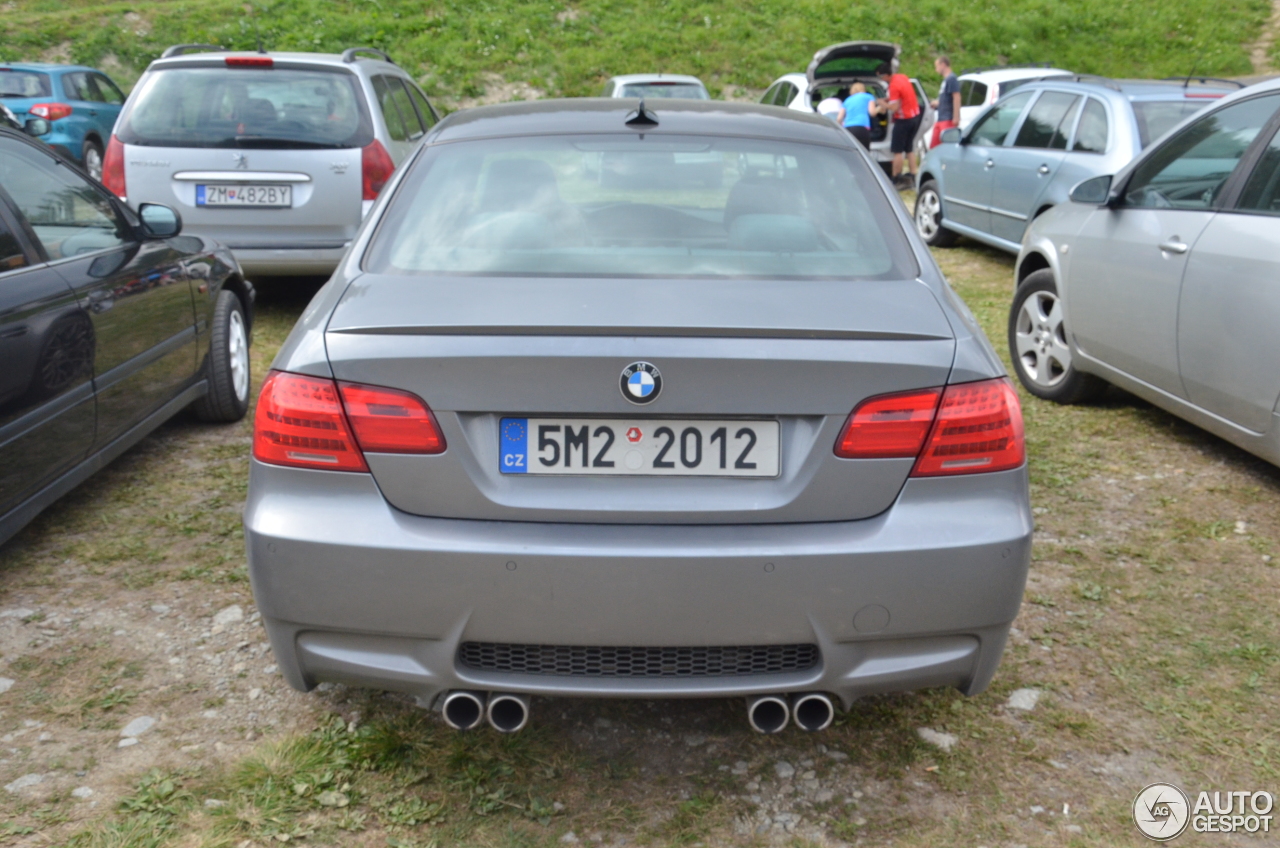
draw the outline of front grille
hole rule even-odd
[[[784,673],[807,670],[816,666],[819,659],[818,647],[812,644],[744,646],[654,647],[567,646],[466,642],[459,648],[459,662],[467,668],[479,671],[545,675],[603,677],[722,677]]]

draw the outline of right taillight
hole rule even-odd
[[[418,396],[399,390],[349,383],[337,383],[331,379],[272,370],[264,381],[254,418],[253,457],[268,464],[341,471],[368,471],[363,452],[415,454],[439,454],[445,450],[445,439],[431,410]]]
[[[996,379],[873,397],[862,402],[848,418],[835,445],[835,455],[849,459],[888,458],[917,458],[911,477],[956,475],[1006,470],[1018,467],[1025,461],[1025,446],[1020,405],[1016,394],[1007,378]]]
[[[395,169],[395,165],[387,151],[378,140],[375,139],[362,149],[362,199],[368,201],[376,200],[380,192],[392,175]]]
[[[122,200],[127,199],[124,151],[124,146],[114,134],[110,138],[103,158],[101,183],[110,191]]]
[[[1024,430],[1019,400],[1008,378],[998,378],[978,382],[950,385],[946,387],[929,437],[912,473],[915,477],[955,475],[1006,470],[1020,467],[1025,460]]]

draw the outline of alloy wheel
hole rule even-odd
[[[936,192],[932,189],[927,189],[920,194],[918,198],[915,217],[918,231],[922,238],[929,240],[935,237],[939,229],[940,201]]]
[[[1071,352],[1066,340],[1062,306],[1059,297],[1052,291],[1034,291],[1025,299],[1019,311],[1015,327],[1015,345],[1019,366],[1029,379],[1037,385],[1046,388],[1054,387],[1066,378],[1071,366]]]
[[[96,180],[101,181],[103,173],[103,162],[102,155],[95,147],[89,146],[85,149],[84,157],[85,169],[90,176]]]
[[[237,311],[231,311],[228,330],[228,359],[236,398],[242,401],[247,398],[249,386],[249,360],[247,336],[243,316]]]

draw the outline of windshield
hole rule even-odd
[[[678,98],[708,100],[710,96],[702,85],[691,83],[650,82],[627,84],[623,86],[618,96],[623,97],[667,98]]]
[[[1142,101],[1132,103],[1138,126],[1141,145],[1144,149],[1185,118],[1199,111],[1214,102],[1211,98],[1192,101],[1183,100],[1175,101]]]
[[[903,278],[917,273],[896,216],[866,163],[851,151],[823,146],[754,139],[648,135],[510,138],[436,145],[419,157],[389,206],[367,256],[367,270],[384,273],[471,273],[475,274],[812,278]]]
[[[198,67],[161,70],[147,76],[117,133],[126,144],[177,147],[363,147],[373,136],[356,88],[356,77],[343,71]]]
[[[50,79],[47,74],[34,72],[16,71],[0,69],[0,97],[12,98],[46,97],[51,95],[51,88]]]

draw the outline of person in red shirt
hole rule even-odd
[[[903,173],[904,157],[908,165],[910,186],[914,186],[918,165],[918,158],[914,151],[914,141],[920,126],[922,114],[915,90],[909,78],[901,73],[894,73],[889,63],[882,63],[876,70],[876,75],[888,86],[888,95],[884,104],[892,114],[893,123],[891,129],[890,150],[893,155],[892,174],[896,186],[904,187]]]

